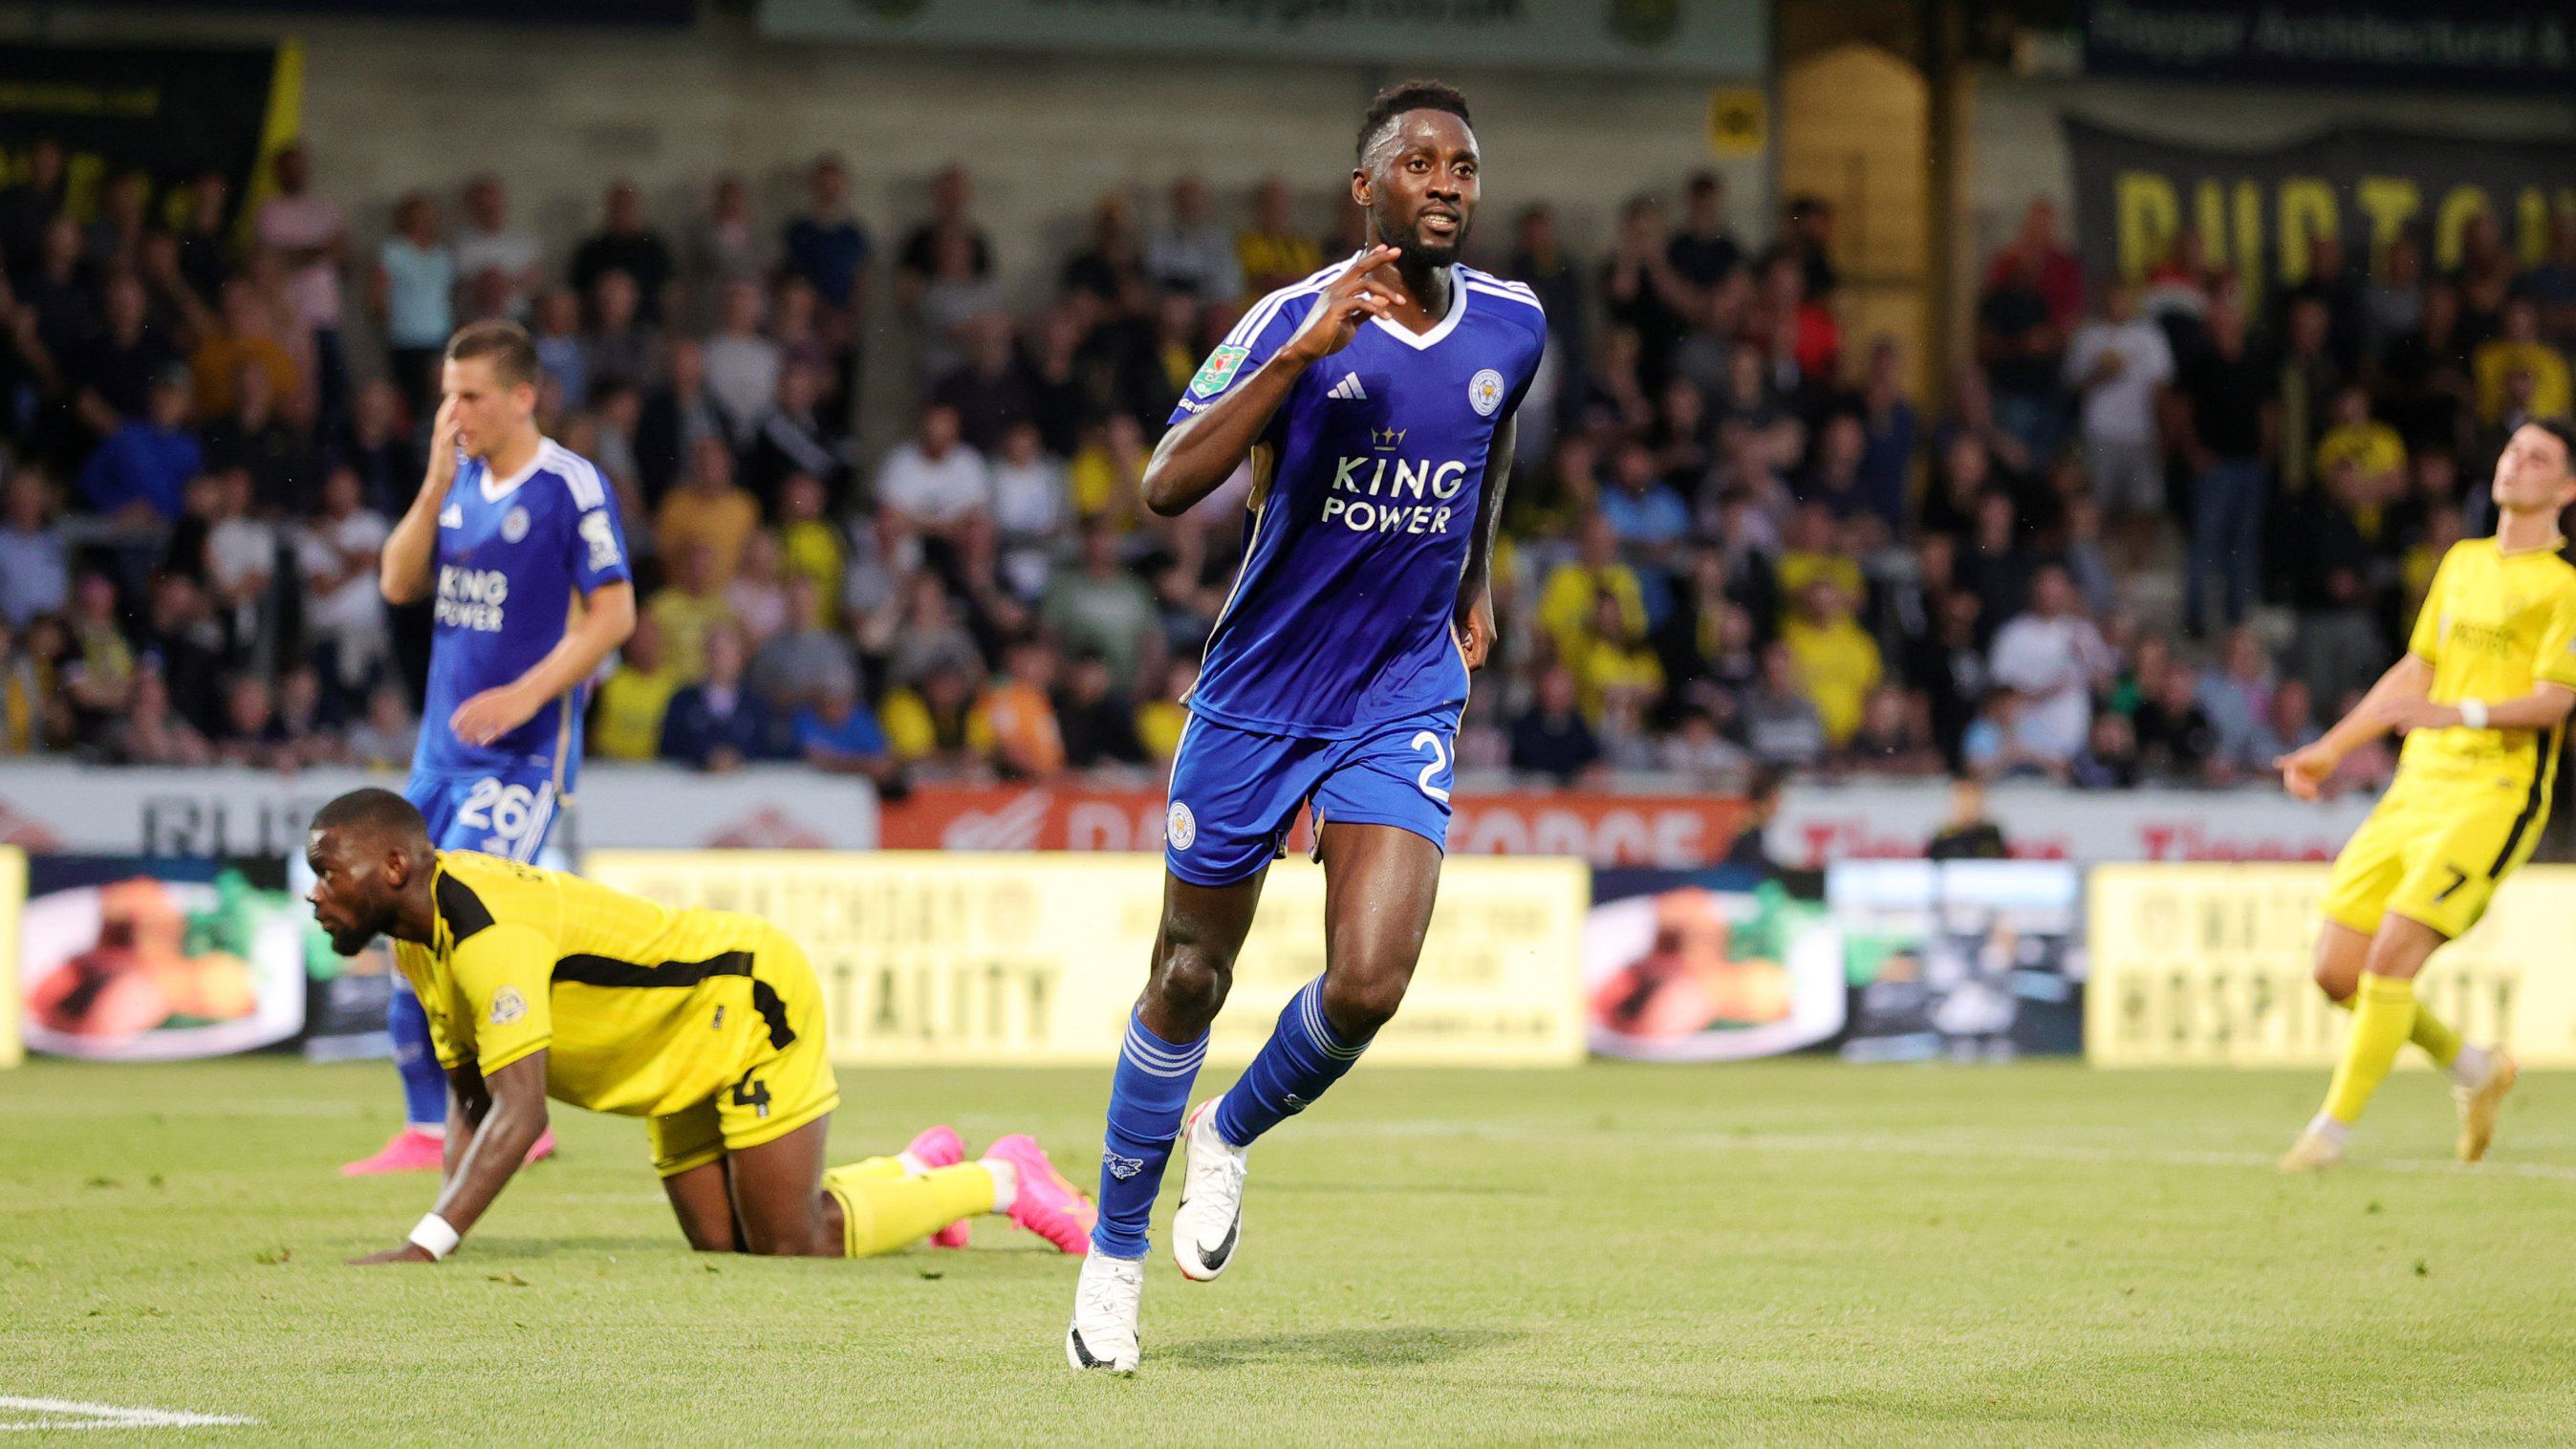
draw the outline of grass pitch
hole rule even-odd
[[[1142,1376],[1076,1377],[1060,1355],[1074,1264],[993,1218],[968,1253],[916,1250],[866,1263],[762,1261],[685,1252],[645,1162],[637,1123],[562,1111],[563,1158],[521,1176],[458,1257],[435,1268],[353,1270],[342,1259],[396,1242],[430,1201],[426,1177],[342,1181],[333,1167],[378,1145],[394,1114],[389,1071],[264,1059],[181,1066],[32,1065],[0,1076],[0,1396],[251,1417],[257,1425],[130,1430],[254,1442],[1103,1444],[1661,1441],[1792,1443],[2564,1443],[2576,1436],[2575,1077],[2528,1076],[2488,1167],[2449,1165],[2450,1104],[2430,1073],[2395,1076],[2339,1175],[2285,1181],[2270,1166],[2323,1090],[2323,1074],[2095,1073],[2070,1065],[1857,1069],[1811,1060],[1709,1069],[1596,1066],[1568,1074],[1361,1070],[1255,1151],[1243,1257],[1221,1282],[1188,1285],[1159,1254],[1149,1265]],[[927,1121],[953,1121],[971,1141],[1032,1129],[1079,1181],[1091,1178],[1107,1072],[843,1071],[835,1159],[892,1149]],[[50,1416],[0,1406],[0,1427]]]

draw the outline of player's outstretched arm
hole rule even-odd
[[[438,409],[423,487],[383,544],[379,565],[380,592],[391,603],[399,605],[415,603],[430,593],[440,513],[457,472],[457,424],[452,397]]]
[[[481,1218],[547,1126],[546,1074],[547,1050],[538,1049],[483,1078],[491,1104],[446,1177],[432,1213],[403,1245],[353,1260],[358,1265],[436,1261]],[[447,1247],[435,1253],[422,1239],[444,1233]]]
[[[1311,365],[1347,345],[1366,318],[1388,316],[1390,303],[1383,290],[1372,285],[1370,272],[1400,255],[1396,247],[1380,245],[1363,252],[1319,294],[1298,330],[1250,374],[1232,385],[1202,412],[1170,428],[1158,444],[1143,476],[1142,491],[1147,507],[1160,516],[1178,516],[1220,486],[1244,461],[1301,374]]]
[[[2282,772],[2285,789],[2297,799],[2317,799],[2324,783],[2350,751],[2394,728],[2425,704],[2435,675],[2432,663],[2411,651],[2390,667],[2356,705],[2318,740],[2274,761]]]
[[[2464,701],[2454,704],[2435,704],[2428,701],[2417,701],[2398,706],[2390,724],[2397,729],[2443,728],[2470,725],[2477,728],[2549,730],[2565,722],[2576,709],[2576,690],[2558,683],[2543,681],[2535,683],[2526,695],[2503,701]],[[2481,718],[2474,722],[2466,717],[2473,705]]]

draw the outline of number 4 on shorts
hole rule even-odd
[[[732,1089],[732,1105],[739,1107],[752,1107],[758,1117],[764,1119],[769,1115],[771,1098],[765,1083],[758,1083],[746,1078]]]

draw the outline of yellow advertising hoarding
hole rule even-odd
[[[918,850],[867,853],[587,851],[586,876],[664,902],[742,911],[771,920],[806,948],[825,984],[834,1059],[842,1064],[1105,1065],[1115,1059],[1148,963],[1164,885],[1158,857],[1144,854],[984,854]],[[1584,1055],[1579,960],[1590,883],[1586,866],[1570,859],[1457,857],[1444,865],[1435,917],[1403,1009],[1372,1045],[1371,1061],[1425,1065],[1571,1066]],[[1249,1060],[1294,992],[1324,968],[1323,871],[1293,857],[1272,867],[1226,1008],[1214,1028],[1210,1060]]]
[[[2329,868],[2323,864],[2098,866],[2090,876],[2088,910],[2091,947],[2085,1034],[2087,1060],[2101,1066],[2333,1066],[2349,1015],[2326,1002],[2309,978]],[[2576,1067],[2576,959],[2568,952],[2569,922],[2576,909],[2576,867],[2526,867],[2504,883],[2483,920],[2466,935],[2435,953],[2418,983],[2418,995],[2470,1041],[2503,1041],[2527,1066]]]
[[[22,1028],[23,998],[19,980],[19,955],[21,948],[21,914],[26,888],[26,857],[20,848],[0,845],[0,1068],[16,1066],[23,1060]]]

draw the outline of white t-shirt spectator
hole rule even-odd
[[[708,338],[703,345],[706,385],[736,438],[748,443],[773,404],[783,361],[779,346],[763,336],[720,334]]]
[[[962,443],[952,446],[943,457],[932,460],[916,442],[905,442],[888,453],[876,478],[876,494],[880,503],[932,524],[948,524],[992,503],[991,485],[985,461],[976,450]]]
[[[454,329],[453,310],[456,276],[453,253],[443,243],[420,248],[406,236],[387,237],[379,250],[379,264],[386,276],[386,341],[389,346],[406,349],[443,349]]]
[[[298,197],[276,196],[263,203],[256,217],[257,237],[263,246],[280,249],[305,249],[325,246],[344,231],[341,210],[336,202],[310,192]],[[341,288],[336,263],[326,257],[289,272],[285,292],[300,322],[310,329],[336,328],[341,318]]]
[[[1145,272],[1166,289],[1187,290],[1203,302],[1224,303],[1237,299],[1243,287],[1233,238],[1222,230],[1211,226],[1189,231],[1165,229],[1150,238],[1143,257]]]
[[[454,267],[461,284],[470,289],[476,278],[488,271],[497,271],[512,281],[505,309],[513,316],[524,315],[528,299],[519,282],[537,265],[541,247],[533,234],[513,229],[486,231],[469,228],[460,231],[453,245]]]
[[[2127,322],[2089,321],[2076,331],[2066,357],[2066,376],[2071,387],[2083,388],[2082,427],[2086,439],[2118,444],[2147,445],[2155,440],[2154,407],[2157,389],[2172,379],[2176,367],[2161,327],[2141,316]],[[2087,389],[2083,386],[2103,357],[2116,354],[2123,364],[2117,375]]]
[[[2071,760],[2083,747],[2090,729],[2092,709],[2090,688],[2094,678],[2112,667],[2111,654],[2091,621],[2071,614],[2051,619],[2027,613],[2014,618],[1996,635],[1990,661],[1996,682],[2026,697],[2017,735],[2031,751],[2061,762]]]
[[[299,539],[299,564],[307,584],[306,625],[312,632],[327,637],[353,640],[372,637],[385,631],[384,607],[375,570],[362,569],[327,591],[323,586],[330,576],[340,571],[351,556],[380,552],[390,530],[385,518],[371,510],[361,509],[339,520],[316,520]]]

